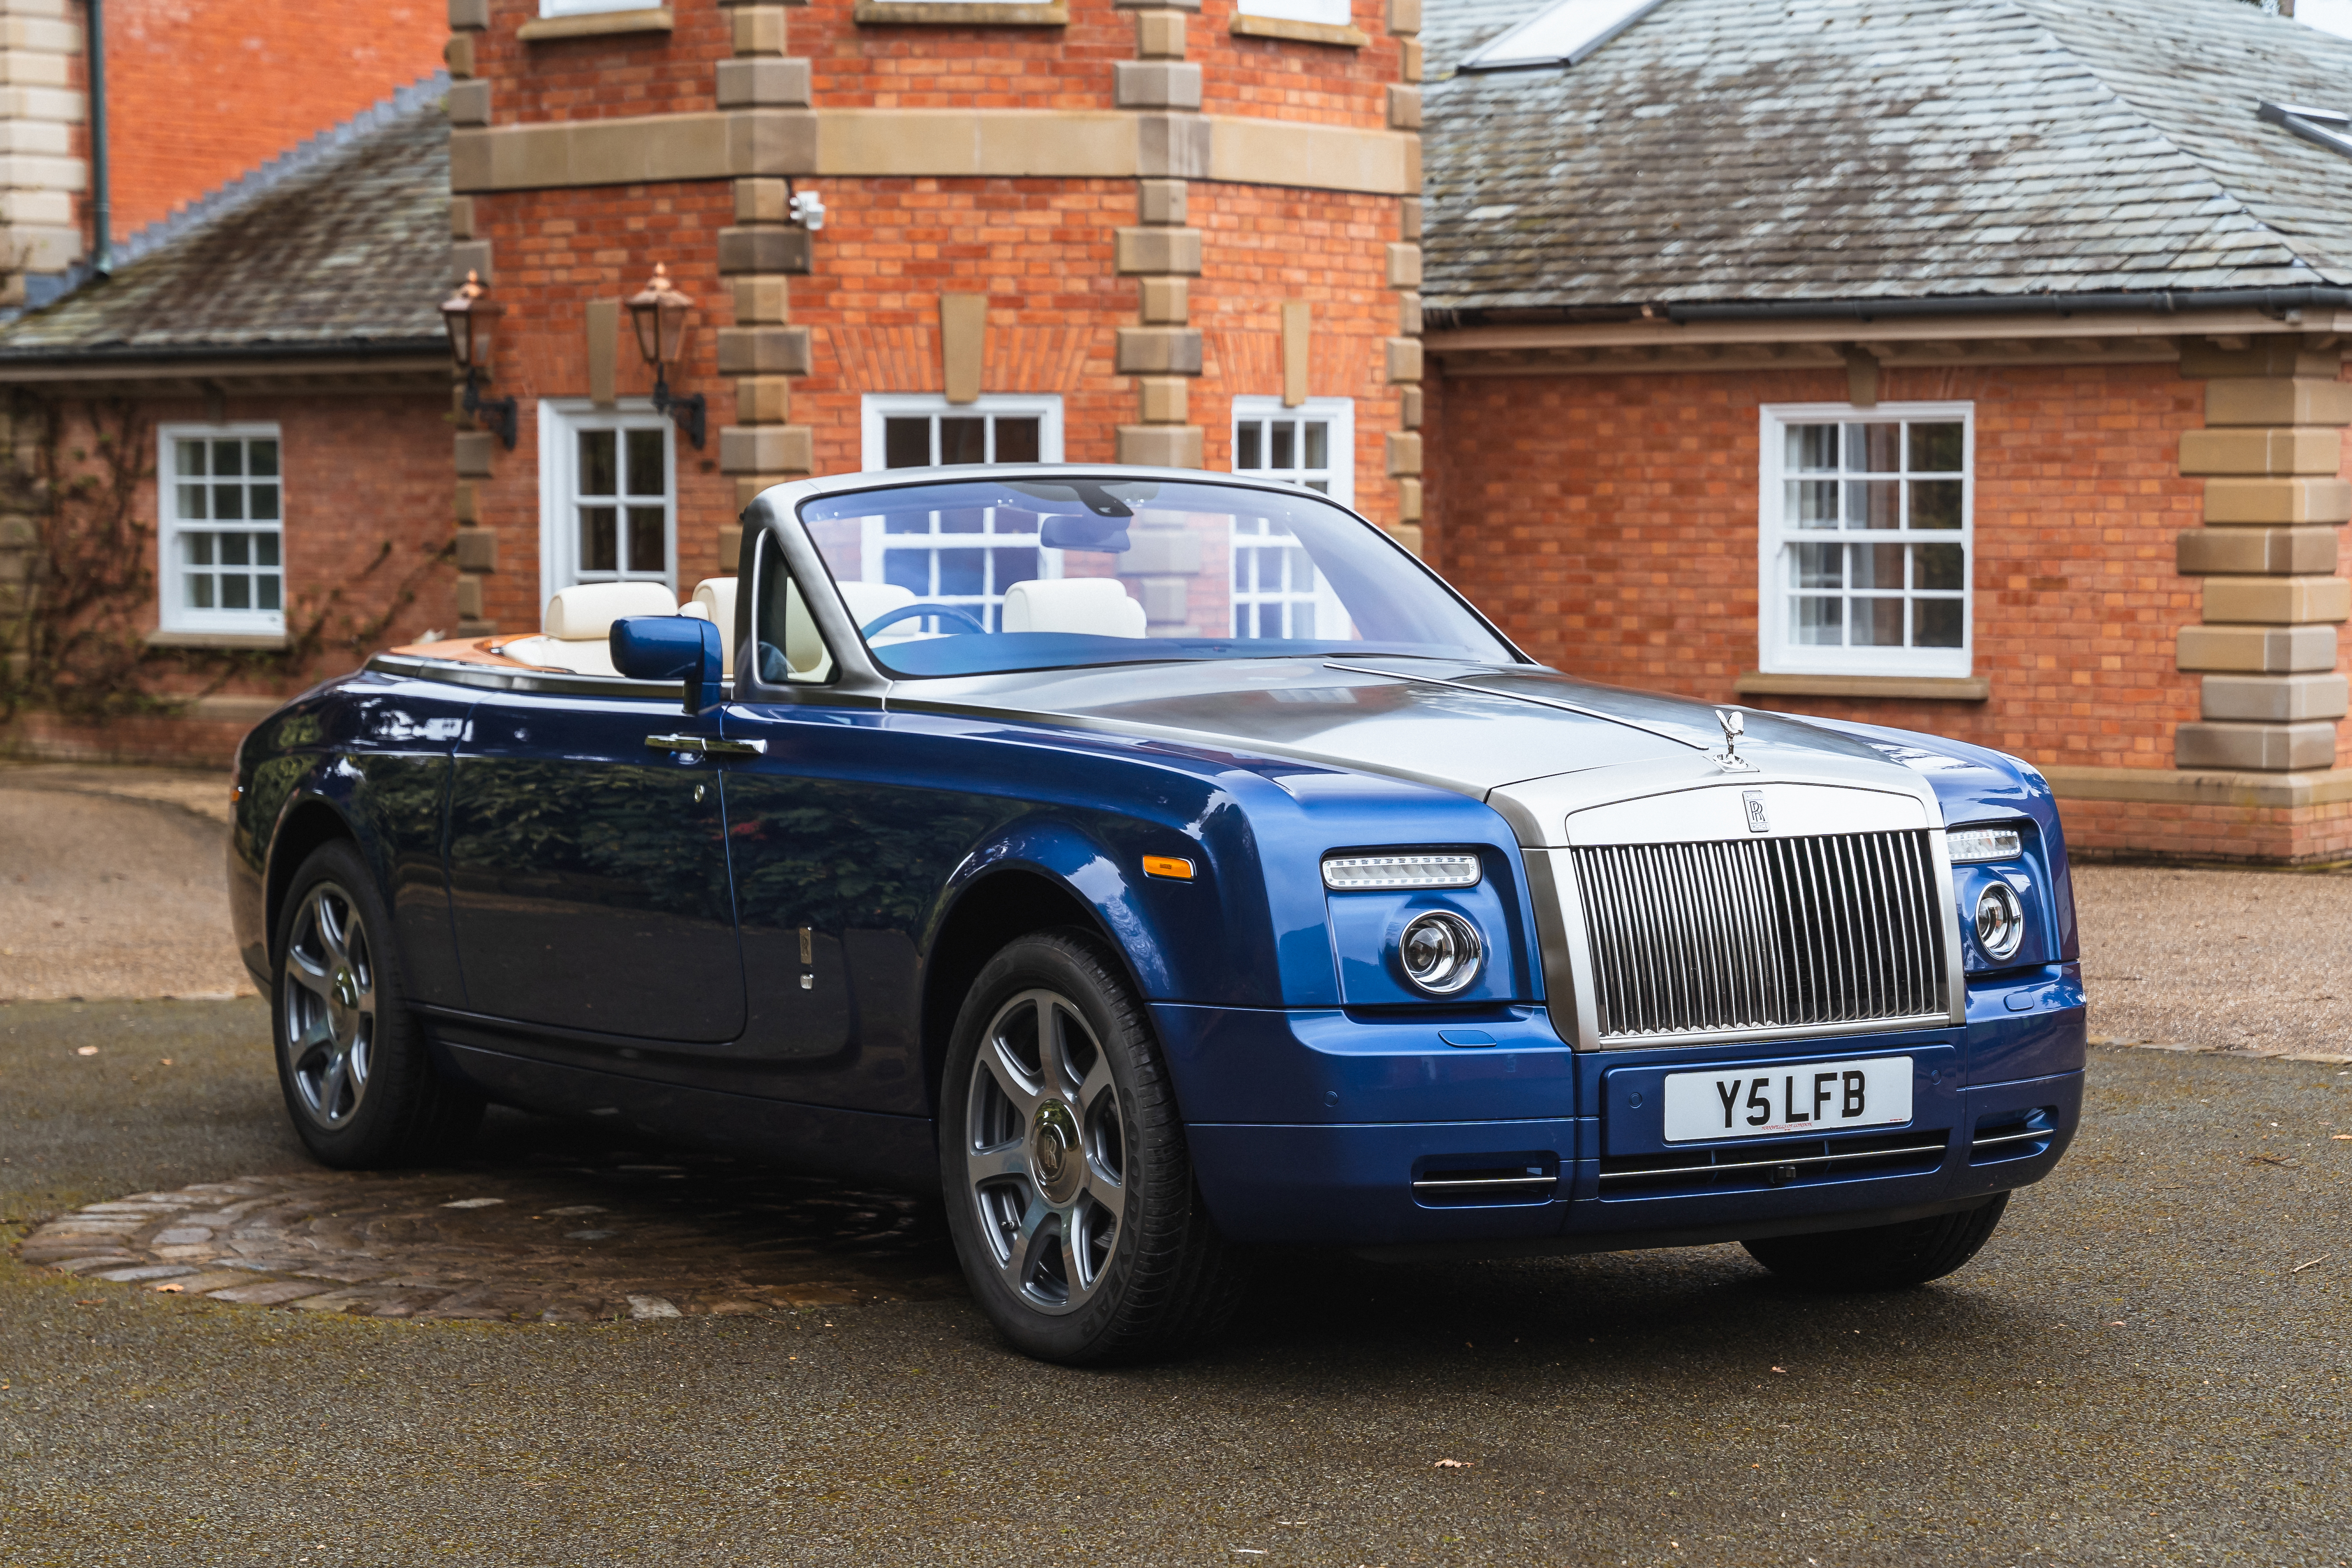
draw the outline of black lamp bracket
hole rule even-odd
[[[687,436],[691,445],[698,450],[704,448],[706,437],[707,405],[703,395],[697,394],[685,397],[675,396],[668,389],[665,374],[658,373],[651,401],[656,413],[668,416]]]
[[[466,413],[477,424],[499,437],[507,449],[513,450],[517,443],[518,404],[514,395],[495,399],[484,398],[479,390],[488,378],[478,368],[469,367],[466,375],[462,405]]]

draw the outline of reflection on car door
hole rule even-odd
[[[649,745],[648,739],[715,734],[715,723],[681,715],[673,700],[499,692],[478,704],[457,753],[450,801],[449,876],[453,926],[470,1012],[530,1024],[686,1043],[730,1041],[745,1022],[742,975],[730,905],[724,806],[717,769],[695,752]]]

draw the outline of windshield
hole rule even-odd
[[[1517,656],[1412,558],[1370,524],[1314,495],[1188,481],[1007,477],[920,484],[813,499],[799,512],[877,661],[895,677],[944,677],[1131,662],[1378,654],[1511,663]]]

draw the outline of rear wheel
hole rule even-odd
[[[2003,1192],[1976,1208],[1895,1225],[1753,1240],[1742,1243],[1754,1258],[1784,1281],[1803,1288],[1829,1291],[1885,1290],[1916,1286],[1951,1274],[1968,1263],[1988,1240],[2005,1212],[2010,1194]]]
[[[1085,932],[1055,931],[1014,941],[982,969],[960,1014],[943,1078],[940,1139],[951,1233],[976,1300],[1003,1334],[1028,1355],[1070,1364],[1100,1363],[1171,1353],[1221,1328],[1237,1300],[1226,1249],[1199,1200],[1172,1090],[1141,1007],[1107,956]]]
[[[277,932],[272,1020],[280,1086],[296,1130],[315,1159],[340,1168],[364,1168],[419,1162],[451,1152],[469,1137],[482,1112],[482,1100],[438,1077],[429,1059],[424,1032],[408,1007],[390,919],[365,866],[351,845],[339,841],[323,846],[304,861],[292,880]]]

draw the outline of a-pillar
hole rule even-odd
[[[2352,387],[2340,381],[2341,350],[2309,350],[2293,334],[2241,346],[2192,340],[2183,346],[2182,374],[2207,380],[2206,428],[2182,434],[2179,470],[2206,480],[2204,527],[2179,535],[2179,571],[2204,579],[2202,623],[2179,634],[2177,668],[2203,675],[2201,718],[2176,731],[2176,764],[2182,769],[2273,772],[2326,771],[2336,764],[2337,722],[2347,711],[2347,682],[2338,668],[2337,626],[2352,615],[2352,583],[2336,574],[2339,532],[2352,514],[2352,486],[2341,479],[2344,426],[2352,424]]]
[[[793,184],[784,178],[761,177],[735,181],[735,224],[719,234],[719,269],[732,293],[733,326],[719,331],[719,370],[736,378],[733,422],[719,431],[719,469],[735,479],[739,510],[763,489],[814,469],[812,427],[793,423],[792,381],[809,369],[809,331],[790,323],[790,278],[811,271],[813,236],[793,209]],[[719,109],[806,107],[810,93],[810,62],[787,57],[788,11],[779,4],[745,4],[732,7],[734,58],[718,64],[715,97]],[[739,523],[719,529],[717,570],[722,575],[737,572],[742,540]]]

